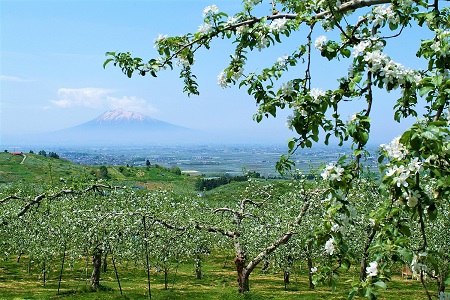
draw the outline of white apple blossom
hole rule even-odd
[[[333,255],[334,251],[335,251],[335,247],[334,242],[335,242],[333,237],[331,237],[325,244],[325,250],[329,255]]]
[[[317,37],[314,44],[316,49],[320,50],[320,52],[323,48],[323,46],[327,39],[326,36],[322,36],[324,35]]]
[[[289,81],[287,82],[283,84],[282,83],[281,90],[283,94],[289,96],[287,95],[291,95],[294,91],[294,89],[292,81]]]
[[[416,173],[421,171],[423,163],[420,160],[419,162],[419,158],[415,157],[417,158],[415,158],[409,162],[408,167],[409,171],[410,171],[415,174]]]
[[[289,57],[288,55],[284,55],[278,58],[276,63],[280,66],[282,66],[282,67],[286,65],[286,61]]]
[[[352,123],[357,120],[357,114],[355,114],[357,113],[353,114],[348,118],[347,123]]]
[[[258,49],[260,51],[265,48],[269,45],[270,45],[269,39],[265,36],[261,36],[258,41],[256,46]]]
[[[409,171],[402,172],[403,170],[399,168],[397,172],[398,172],[398,176],[393,177],[393,182],[399,187],[403,186],[404,187],[408,187],[409,183],[408,185],[407,179],[409,178]],[[401,167],[403,167],[402,165]]]
[[[314,89],[311,89],[309,93],[310,95],[315,101],[317,103],[319,99],[319,97],[324,96],[326,94],[325,91],[322,90],[317,88],[312,88]]]
[[[213,30],[213,25],[205,23],[203,24],[201,24],[198,29],[198,33],[204,34],[208,34],[212,32]]]
[[[361,41],[359,44],[354,46],[353,49],[353,56],[356,57],[360,55],[365,53],[366,48],[370,46],[371,45],[370,41],[366,40],[365,41]]]
[[[176,63],[177,66],[182,66],[186,67],[191,65],[188,60],[183,58],[179,58],[179,59]]]
[[[326,180],[335,181],[333,180],[339,181],[343,178],[340,177],[343,175],[344,170],[340,165],[336,165],[336,164],[332,162],[327,165],[322,173],[321,172],[321,177],[325,180]]]
[[[420,197],[420,193],[417,191],[411,191],[409,195],[407,197],[407,205],[410,207],[416,207]]]
[[[169,36],[166,34],[167,35],[159,34],[156,40],[158,42],[159,42],[167,38]]]
[[[250,5],[254,6],[255,5],[261,2],[263,0],[244,0],[244,3]]]
[[[393,9],[393,6],[391,5],[387,7],[384,5],[380,6],[375,6],[372,11],[372,15],[369,15],[368,18],[371,22],[373,26],[380,25],[386,21],[389,23],[394,24],[398,24],[400,20],[399,17]]]
[[[218,76],[218,85],[222,87],[223,88],[224,88],[228,87],[227,76],[226,72],[224,71],[222,71]]]
[[[407,154],[407,150],[404,146],[404,145],[400,143],[400,137],[396,137],[398,138],[393,139],[391,143],[387,144],[382,144],[380,145],[381,149],[386,151],[390,159],[396,159],[400,160],[403,159],[406,154]]]
[[[285,25],[286,25],[287,19],[285,18],[281,18],[283,19],[276,19],[272,21],[269,28],[270,32],[278,32],[284,29]]]
[[[378,268],[378,263],[375,261],[369,263],[369,267],[366,267],[367,278],[368,277],[373,277],[377,276],[378,272],[377,266]]]
[[[154,43],[154,47],[155,49],[159,49],[160,47],[159,42],[160,42],[167,38],[167,35],[165,35],[159,34],[157,38],[155,39]]]
[[[337,232],[341,229],[340,228],[339,224],[335,224],[331,227],[331,231],[336,232]]]
[[[233,16],[229,16],[227,20],[227,23],[225,24],[229,25],[233,25],[237,23],[238,22],[238,18]]]
[[[316,267],[312,267],[310,271],[311,274],[313,274],[317,272],[318,268]]]
[[[212,6],[207,6],[203,11],[203,12],[202,16],[205,17],[211,14],[217,14],[218,12],[218,7],[215,5],[210,5]]]
[[[236,28],[236,33],[238,34],[242,34],[247,32],[248,31],[250,27],[247,25],[242,25],[244,26],[240,26]]]

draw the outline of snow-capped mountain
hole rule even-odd
[[[150,133],[154,133],[157,131],[171,131],[184,130],[188,131],[189,129],[166,122],[155,119],[141,113],[120,109],[108,111],[98,117],[90,121],[75,127],[72,129],[88,129],[100,131],[113,129],[118,130],[125,131],[129,134],[136,132],[147,131]]]
[[[152,119],[148,116],[146,116],[138,112],[134,112],[125,110],[121,108],[118,109],[109,111],[106,112],[102,115],[95,119],[95,121],[100,122],[110,122],[127,120],[128,121],[142,121],[146,119]]]
[[[48,145],[65,146],[135,146],[198,143],[204,143],[208,141],[208,136],[201,132],[159,120],[143,114],[122,109],[116,109],[104,113],[98,117],[80,125],[65,129],[38,135],[25,137],[21,137],[20,141],[13,139],[13,143],[24,144]]]

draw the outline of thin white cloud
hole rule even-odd
[[[60,88],[57,92],[58,98],[55,100],[50,100],[51,105],[58,108],[84,107],[91,108],[115,109],[120,108],[133,111],[150,114],[157,112],[157,109],[148,103],[144,99],[132,96],[124,96],[119,98],[117,97],[110,96],[114,91],[109,89],[95,88],[80,88],[76,89],[70,88]]]
[[[97,88],[81,88],[77,89],[65,88],[61,88],[57,91],[58,99],[49,101],[59,108],[79,107],[100,108],[104,106],[105,102],[106,96],[112,92],[112,90]]]
[[[115,109],[122,108],[127,110],[139,112],[149,114],[153,114],[157,112],[157,109],[153,107],[153,106],[149,104],[143,99],[136,97],[130,96],[132,97],[127,97],[125,96],[120,98],[112,97],[108,96],[107,99],[110,108]]]
[[[0,81],[17,82],[25,82],[30,81],[19,77],[13,76],[0,75]]]

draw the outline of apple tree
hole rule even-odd
[[[361,162],[370,139],[373,107],[381,101],[392,100],[392,110],[386,116],[400,122],[412,117],[416,122],[390,143],[382,146],[380,151],[381,183],[386,196],[380,198],[380,205],[372,215],[374,230],[378,235],[379,246],[365,249],[368,265],[352,295],[364,295],[370,298],[376,297],[374,286],[384,287],[389,274],[383,252],[398,253],[409,263],[421,255],[432,262],[440,257],[429,245],[427,229],[440,215],[445,214],[450,190],[449,106],[450,102],[450,9],[447,1],[401,0],[355,0],[347,1],[313,0],[300,1],[290,0],[242,0],[242,11],[230,14],[220,11],[216,5],[207,6],[203,12],[203,23],[195,32],[177,36],[160,36],[155,40],[156,57],[148,60],[132,56],[130,52],[108,52],[104,67],[111,62],[130,78],[135,74],[157,76],[160,71],[179,67],[179,74],[184,83],[184,91],[189,95],[199,94],[195,64],[200,49],[209,49],[216,40],[229,41],[234,47],[229,63],[218,76],[218,84],[225,88],[235,85],[245,89],[259,107],[253,118],[259,123],[266,117],[276,117],[279,110],[289,110],[291,114],[286,123],[295,135],[288,143],[288,155],[282,157],[277,165],[280,171],[293,167],[290,157],[298,148],[311,147],[322,138],[326,145],[335,139],[339,145],[352,148],[353,156],[327,165],[321,176],[329,183],[330,190],[324,203],[332,218],[345,214],[350,217],[351,198],[349,192],[362,173]],[[414,31],[413,39],[420,40],[414,56],[424,62],[423,68],[403,65],[391,58],[392,44],[397,39]],[[312,58],[316,50],[324,59],[346,70],[344,76],[337,78],[333,88],[323,89],[315,84]],[[252,72],[245,69],[252,58],[252,52],[261,51],[271,47],[281,49],[279,58]],[[330,237],[325,243],[327,250],[338,249],[347,242],[342,234],[331,231],[323,234]],[[411,249],[401,240],[410,238],[410,227],[418,225],[421,241],[419,248]],[[289,38],[298,44],[291,53],[286,54],[284,48],[277,45],[286,43]],[[343,114],[343,107],[349,103],[359,108],[362,101],[363,105],[352,114]],[[341,251],[332,251],[335,261],[342,261]],[[411,214],[410,223],[402,222],[403,213]],[[445,285],[439,285],[438,293],[445,294]],[[428,182],[434,183],[430,188]]]

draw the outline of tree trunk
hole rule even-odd
[[[102,271],[104,273],[106,273],[107,269],[107,254],[108,252],[106,251],[103,256]]]
[[[373,228],[369,229],[367,238],[365,242],[365,245],[363,249],[361,262],[360,269],[360,280],[361,282],[366,280],[367,276],[366,271],[368,255],[368,250],[375,236],[376,230],[372,227]]]
[[[245,260],[241,258],[237,257],[236,258],[234,262],[235,262],[238,278],[237,280],[239,285],[239,293],[243,293],[249,291],[249,274],[245,266]]]
[[[360,269],[360,281],[365,281],[366,277],[366,272],[367,262],[366,255],[364,252],[363,257],[361,260]]]
[[[164,266],[164,289],[167,290],[168,290],[168,273],[169,271],[167,266]]]
[[[288,269],[285,269],[284,272],[284,286],[285,290],[287,290],[287,286],[290,282],[290,273]]]
[[[313,268],[312,263],[311,255],[310,254],[309,250],[306,251],[307,258],[308,274],[309,282],[309,286],[310,290],[314,290],[315,287],[312,278],[312,274],[311,269]]]
[[[201,272],[202,264],[201,255],[199,254],[198,253],[195,260],[196,266],[195,264],[196,279],[201,279],[202,277],[202,270]]]
[[[438,281],[437,279],[438,287],[438,295],[441,292],[445,293],[445,285],[444,280],[445,282],[446,276],[447,274],[443,272],[440,272],[439,276],[438,274]]]
[[[93,269],[90,280],[91,287],[96,290],[99,286],[100,277],[100,273],[102,261],[102,250],[98,247],[96,247],[93,252],[92,257],[92,263]]]

